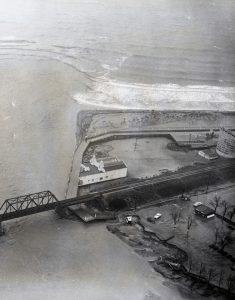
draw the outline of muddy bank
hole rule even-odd
[[[134,216],[133,223],[128,225],[125,222],[125,215],[119,215],[119,221],[115,224],[107,225],[107,229],[120,238],[124,242],[131,246],[137,254],[147,260],[154,271],[161,274],[165,278],[169,279],[171,283],[174,282],[179,290],[184,286],[183,289],[188,298],[190,293],[194,297],[206,297],[213,300],[215,296],[218,299],[232,299],[232,294],[225,289],[216,287],[213,283],[208,281],[202,276],[197,273],[192,272],[188,265],[188,256],[186,252],[168,241],[172,238],[170,236],[160,237],[154,231],[147,230],[137,215]]]
[[[134,220],[132,225],[125,224],[125,217],[120,217],[122,222],[111,225],[107,225],[107,229],[129,245],[134,247],[136,253],[137,253],[143,257],[148,258],[151,265],[155,268],[159,268],[158,272],[170,279],[175,278],[173,271],[168,268],[164,267],[164,265],[161,269],[161,263],[167,260],[172,263],[178,263],[182,265],[186,262],[188,258],[187,253],[182,250],[171,244],[165,241],[171,237],[161,238],[155,233],[146,229],[144,225],[141,222],[139,216],[134,215]],[[153,265],[156,263],[156,266]]]

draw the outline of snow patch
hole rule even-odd
[[[108,80],[104,77],[99,77],[95,82],[88,93],[76,94],[73,97],[77,102],[94,106],[124,109],[128,108],[139,109],[150,109],[173,110],[205,110],[228,111],[235,111],[235,88],[231,87],[224,87],[196,85],[184,86],[173,84],[131,84],[123,82]]]

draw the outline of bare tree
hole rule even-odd
[[[220,233],[220,251],[223,251],[226,246],[233,243],[234,240],[232,236],[232,230],[229,230],[225,231],[223,229]]]
[[[214,197],[210,202],[211,205],[214,209],[215,214],[217,210],[217,209],[220,205],[221,201],[221,197],[216,195]]]
[[[179,222],[182,216],[182,212],[183,208],[178,207],[178,217],[177,222]]]
[[[203,277],[203,274],[207,273],[206,272],[206,268],[204,264],[202,262],[200,266],[199,277]]]
[[[215,270],[211,268],[208,273],[208,283],[212,282],[210,281],[213,280],[216,276],[217,275]]]
[[[230,208],[232,209],[228,212],[229,220],[232,221],[233,217],[235,214],[235,206],[231,206]]]
[[[170,214],[172,218],[174,225],[175,226],[176,226],[178,218],[178,211],[176,210],[172,210]]]
[[[235,281],[235,277],[234,276],[233,277],[231,273],[227,280],[227,285],[229,293],[230,292],[234,286]]]
[[[186,226],[187,224],[187,234],[186,235],[188,239],[189,236],[189,232],[191,227],[193,223],[193,218],[192,214],[188,216]]]
[[[215,239],[214,244],[216,245],[218,241],[219,235],[219,230],[216,226],[215,232],[214,230],[214,235]]]
[[[223,274],[224,274],[223,270],[221,270],[218,282],[218,286],[220,287],[222,282],[223,282]]]
[[[224,199],[221,203],[221,207],[223,207],[223,216],[222,214],[223,218],[224,218],[226,214],[227,210],[232,206],[225,200]]]
[[[188,272],[190,273],[191,272],[193,263],[192,264],[192,259],[189,259],[189,265]]]
[[[177,226],[175,225],[179,222],[181,215],[181,210],[178,206],[174,205],[171,210],[170,214],[172,218],[174,225],[175,228]]]

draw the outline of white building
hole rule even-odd
[[[200,156],[208,160],[214,160],[218,158],[218,156],[215,151],[208,149],[204,150],[200,150],[198,153]]]
[[[79,178],[79,186],[83,186],[92,184],[111,180],[121,178],[123,178],[127,176],[127,168],[124,162],[119,160],[116,158],[107,158],[100,160],[96,160],[96,156],[93,156],[89,163],[82,163]]]

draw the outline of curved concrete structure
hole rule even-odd
[[[227,158],[235,158],[235,136],[230,130],[223,128],[220,129],[219,137],[216,149],[216,152],[221,156]]]

